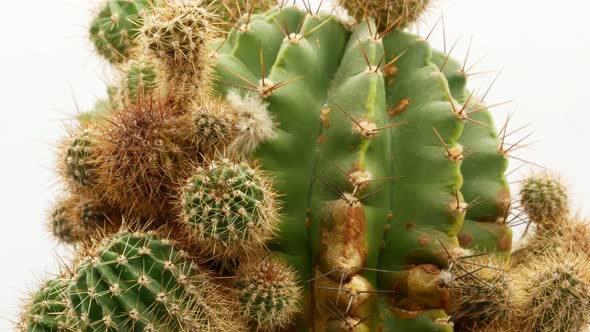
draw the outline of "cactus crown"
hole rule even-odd
[[[547,173],[543,173],[528,177],[524,182],[520,191],[522,205],[531,220],[537,224],[537,226],[544,230],[550,230],[558,227],[557,223],[560,219],[569,217],[569,204],[567,190],[560,178],[555,175]]]

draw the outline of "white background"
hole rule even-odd
[[[42,277],[57,266],[57,257],[66,255],[67,250],[51,240],[46,231],[45,218],[50,203],[58,191],[55,173],[55,144],[63,132],[63,121],[72,118],[78,109],[85,110],[91,108],[96,99],[105,95],[105,83],[108,79],[108,66],[93,53],[92,47],[86,39],[86,32],[95,4],[77,0],[30,0],[5,2],[0,9],[0,214],[0,329],[8,330],[18,308],[19,298],[37,284],[37,276]],[[473,41],[469,63],[487,54],[474,71],[504,69],[486,101],[492,103],[515,99],[512,104],[495,109],[496,121],[499,126],[508,112],[515,112],[512,129],[532,121],[535,133],[531,141],[539,140],[532,148],[519,150],[517,155],[566,175],[577,210],[587,216],[590,211],[582,202],[590,202],[590,173],[589,168],[590,120],[587,98],[590,93],[590,26],[587,21],[590,4],[582,0],[543,1],[533,0],[439,0],[418,30],[425,36],[443,12],[446,29],[447,49],[459,37],[463,37],[452,55],[463,60],[471,36]],[[494,74],[475,76],[471,88],[487,87]],[[443,47],[440,23],[430,39],[439,47]],[[510,178],[515,181],[533,167],[525,167]]]

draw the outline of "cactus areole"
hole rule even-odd
[[[244,96],[259,96],[274,121],[274,136],[257,147],[250,158],[272,174],[276,190],[283,202],[279,237],[270,244],[270,249],[280,252],[297,271],[305,287],[304,312],[297,323],[303,331],[311,327],[315,331],[453,331],[453,323],[448,314],[452,269],[451,263],[460,247],[490,250],[508,256],[511,248],[511,230],[504,222],[510,196],[504,174],[507,164],[487,110],[466,92],[466,76],[459,65],[445,55],[431,49],[424,39],[395,28],[380,32],[373,18],[350,26],[327,13],[311,14],[296,7],[286,7],[251,16],[229,32],[225,40],[214,42],[214,92],[220,96],[238,93]],[[467,202],[481,196],[483,203],[471,211]],[[465,147],[478,154],[466,160]]]

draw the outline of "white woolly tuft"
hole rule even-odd
[[[274,124],[265,104],[257,96],[242,96],[233,90],[227,95],[227,100],[236,117],[236,121],[235,126],[237,131],[237,135],[229,145],[227,151],[231,154],[245,155],[249,154],[255,150],[259,144],[267,140],[275,137],[274,128]]]

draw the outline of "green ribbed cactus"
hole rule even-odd
[[[136,45],[136,41],[139,27],[145,10],[151,6],[155,0],[106,0],[99,11],[94,18],[91,24],[89,33],[90,39],[94,44],[98,53],[107,59],[110,63],[119,63],[124,61],[130,57],[132,48]]]
[[[559,222],[565,218],[568,218],[570,213],[567,189],[561,179],[553,174],[546,173],[542,174],[535,174],[525,179],[520,190],[521,200],[521,204],[532,222],[536,224],[540,231],[550,231],[559,227]]]
[[[145,56],[136,59],[132,59],[127,62],[120,71],[123,73],[122,81],[120,84],[121,91],[117,91],[119,95],[119,102],[124,103],[137,103],[138,99],[150,95],[166,95],[165,86],[165,79],[162,77],[164,73],[158,62]]]
[[[184,252],[175,248],[169,239],[163,238],[147,233],[118,233],[105,241],[81,258],[74,268],[75,281],[70,284],[67,292],[72,304],[74,312],[86,329],[102,331],[201,331],[205,330],[218,331],[225,330],[238,331],[243,330],[240,320],[235,318],[235,300],[220,293],[208,275]]]
[[[63,171],[70,181],[79,187],[92,186],[96,180],[94,177],[92,169],[93,169],[91,154],[93,148],[94,134],[92,130],[88,128],[83,128],[72,135],[71,139],[66,142],[65,152],[63,157],[64,161],[63,167]]]
[[[449,331],[453,327],[446,313],[450,285],[443,270],[450,265],[443,246],[454,249],[461,244],[483,251],[494,250],[509,254],[511,246],[511,232],[504,220],[510,200],[508,185],[503,175],[507,163],[486,107],[470,98],[465,89],[465,74],[458,65],[432,49],[420,38],[395,28],[382,36],[372,19],[349,28],[330,14],[310,15],[292,6],[251,17],[249,31],[232,30],[216,54],[216,91],[223,96],[238,91],[244,96],[259,95],[277,125],[276,136],[260,144],[251,157],[274,175],[277,193],[285,195],[280,240],[270,248],[281,252],[305,280],[312,280],[305,297],[308,324],[321,331],[336,324],[363,329],[404,327],[409,330]],[[348,289],[350,280],[361,279],[362,291],[376,296],[352,298],[350,307],[333,308],[328,294],[313,289],[327,278],[335,292]],[[475,210],[468,212],[470,223],[462,228],[469,203],[461,192],[462,184],[471,200],[479,196],[489,199]],[[482,155],[465,161],[464,147]]]
[[[579,326],[561,317],[588,318],[584,292],[590,276],[586,246],[536,245],[524,261],[512,266],[511,195],[505,174],[511,147],[506,147],[507,127],[497,132],[489,108],[467,88],[465,66],[433,48],[423,38],[406,31],[431,4],[425,0],[368,1],[342,0],[340,5],[349,10],[349,17],[280,3],[264,12],[268,2],[169,0],[146,2],[109,0],[90,33],[100,52],[117,64],[118,78],[108,89],[109,99],[78,117],[78,124],[61,147],[60,172],[76,204],[58,205],[51,219],[52,231],[64,242],[76,242],[79,249],[67,283],[68,317],[74,317],[84,331],[363,331],[449,332],[454,331],[537,331],[540,325],[571,328]],[[546,278],[559,269],[550,258],[577,254],[578,267],[567,270],[576,283],[556,285]],[[531,289],[530,279],[547,283],[553,305],[521,295]],[[534,218],[537,224],[555,217],[543,204]],[[525,186],[522,205],[539,205],[536,196]],[[581,227],[573,224],[552,234],[574,234]],[[535,314],[522,320],[523,312]]]
[[[80,327],[80,322],[71,314],[71,304],[67,297],[68,279],[63,276],[59,276],[45,281],[38,291],[32,294],[26,303],[19,322],[16,329],[23,332],[36,331],[49,331],[64,332],[77,331]]]
[[[526,267],[518,274],[519,278],[517,284],[519,293],[517,299],[521,304],[518,313],[517,321],[519,325],[516,330],[526,332],[551,332],[581,331],[590,319],[589,313],[587,309],[590,304],[590,280],[588,274],[590,261],[587,256],[568,253],[566,254],[549,254],[537,259],[534,263]]]
[[[267,256],[262,259],[242,263],[236,273],[237,278],[235,284],[240,302],[243,315],[249,320],[255,329],[265,331],[276,331],[288,327],[294,317],[301,309],[298,302],[301,296],[301,291],[296,275],[287,264],[277,257]]]
[[[206,170],[199,168],[194,171],[195,175],[189,179],[182,193],[182,222],[192,241],[196,242],[207,254],[213,257],[221,256],[228,258],[250,253],[261,248],[264,243],[273,237],[277,221],[275,195],[272,191],[268,182],[260,171],[251,168],[245,163],[233,163],[228,160],[212,161]]]

